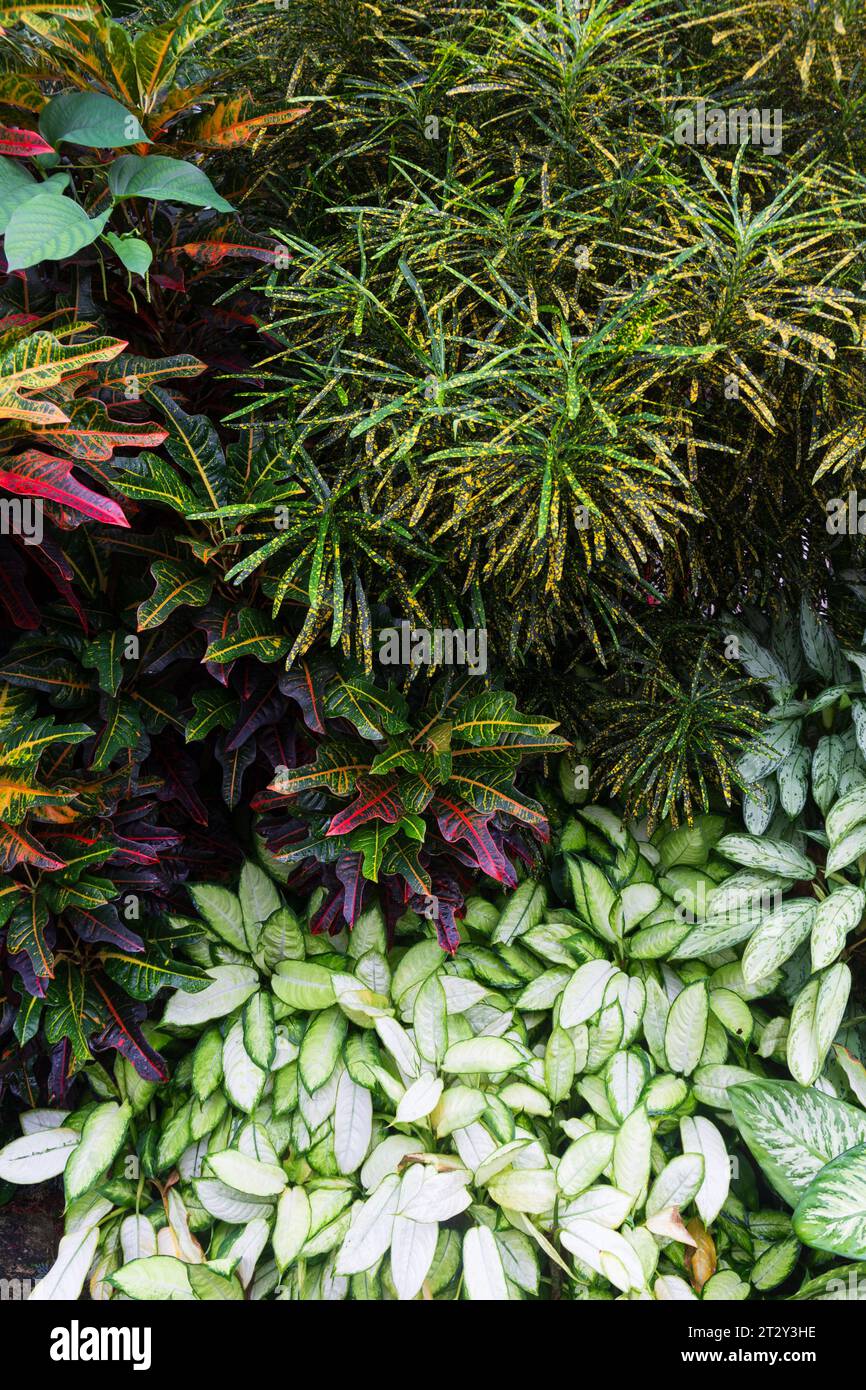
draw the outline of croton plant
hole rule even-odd
[[[202,62],[203,46],[221,30],[225,5],[186,3],[133,33],[99,4],[4,9],[5,62],[0,77],[0,225],[6,274],[0,286],[0,600],[5,620],[0,660],[0,898],[2,985],[0,1091],[63,1098],[70,1079],[93,1053],[116,1046],[146,1077],[165,1078],[165,1063],[147,1043],[139,1025],[161,987],[196,982],[196,968],[173,959],[177,935],[164,916],[187,878],[229,873],[241,854],[228,817],[240,803],[257,687],[254,675],[200,662],[208,642],[176,610],[208,599],[214,580],[189,574],[194,537],[165,529],[165,496],[150,507],[117,483],[138,450],[160,450],[166,476],[206,477],[217,431],[187,406],[193,381],[213,382],[222,360],[213,325],[232,322],[232,304],[215,309],[216,287],[201,294],[185,278],[184,265],[201,281],[230,258],[273,259],[267,243],[241,233],[235,203],[218,194],[204,166],[232,151],[240,172],[244,147],[304,114],[297,108],[261,111],[244,98],[222,100],[220,75]],[[237,694],[238,726],[232,718],[218,739],[204,712],[222,686]],[[208,611],[213,636],[232,625],[226,604]],[[207,360],[177,349],[200,339],[210,347]],[[239,176],[236,202],[247,197]]]
[[[514,884],[513,855],[528,857],[546,834],[543,809],[513,785],[522,760],[562,748],[553,721],[519,714],[513,697],[482,682],[445,680],[409,697],[358,668],[296,653],[307,620],[263,611],[256,586],[244,602],[227,580],[232,542],[223,522],[192,524],[200,489],[219,501],[256,483],[271,510],[286,483],[261,484],[270,455],[222,442],[206,417],[185,411],[177,387],[201,374],[203,364],[191,356],[146,360],[75,322],[43,328],[15,319],[3,325],[1,481],[14,499],[40,504],[41,535],[10,535],[2,554],[3,604],[22,634],[7,644],[0,669],[0,716],[3,731],[2,888],[7,988],[2,1022],[16,1041],[0,1077],[20,1092],[35,1094],[39,1040],[51,1050],[50,1095],[62,1097],[69,1077],[95,1049],[117,1045],[145,1075],[163,1075],[162,1063],[140,1034],[144,1006],[163,987],[196,978],[173,961],[174,934],[161,917],[190,875],[228,873],[240,851],[226,819],[248,800],[258,815],[261,849],[298,888],[327,884],[316,929],[355,919],[369,884],[382,891],[391,921],[410,903],[435,920],[446,950],[456,945],[455,920],[474,872]],[[150,446],[138,457],[115,451]]]
[[[56,623],[51,638],[24,634],[10,649],[1,668],[5,776],[4,881],[0,890],[10,984],[4,1017],[23,1053],[15,1055],[15,1088],[35,1092],[35,1039],[44,1037],[52,1051],[51,1093],[57,1097],[91,1050],[116,1045],[145,1076],[162,1075],[162,1063],[141,1037],[141,1005],[169,985],[184,987],[198,976],[175,957],[177,932],[164,919],[165,910],[182,902],[185,879],[224,876],[238,857],[237,819],[247,796],[258,817],[258,841],[263,859],[299,894],[325,886],[312,929],[333,931],[355,919],[364,904],[382,900],[392,924],[408,905],[434,921],[443,947],[453,953],[465,896],[480,875],[514,885],[514,855],[529,862],[547,834],[543,810],[513,783],[522,758],[561,746],[548,721],[523,717],[505,692],[435,686],[414,713],[405,697],[365,676],[307,664],[272,675],[236,650],[247,641],[206,602],[192,625],[175,611],[182,561],[153,561],[156,588],[127,568],[116,580],[114,613],[90,602],[87,631]],[[117,562],[129,552],[104,541]]]
[[[209,418],[186,410],[180,394],[205,368],[190,354],[150,360],[72,320],[41,327],[22,316],[6,320],[0,360],[0,481],[15,500],[40,505],[41,535],[10,535],[2,551],[3,604],[21,634],[6,645],[0,670],[3,781],[0,903],[5,945],[3,1030],[13,1038],[0,1081],[31,1097],[39,1087],[40,1042],[50,1050],[49,1094],[57,1099],[92,1051],[117,1046],[145,1076],[165,1076],[164,1065],[140,1032],[146,1005],[166,986],[196,981],[195,971],[178,964],[165,912],[182,902],[185,879],[228,874],[239,857],[245,804],[256,813],[260,851],[297,892],[327,886],[313,928],[334,930],[380,893],[391,924],[409,904],[435,921],[443,947],[453,952],[464,897],[479,873],[513,886],[515,856],[530,861],[547,834],[544,810],[513,783],[522,762],[563,748],[552,721],[519,713],[512,696],[477,679],[410,682],[406,693],[345,660],[339,665],[326,654],[298,655],[310,636],[310,576],[296,587],[307,602],[268,612],[256,577],[233,575],[239,550],[225,516],[197,520],[202,500],[272,521],[280,499],[297,491],[275,453],[251,436],[224,445]]]
[[[317,735],[314,760],[296,753],[296,765],[281,767],[267,794],[254,803],[264,811],[260,833],[270,853],[287,866],[314,860],[330,889],[315,922],[317,928],[343,919],[351,925],[362,906],[369,883],[381,883],[391,921],[408,906],[434,921],[441,946],[453,954],[459,941],[456,924],[468,886],[480,874],[512,888],[517,884],[513,855],[531,862],[531,841],[549,838],[543,807],[513,785],[521,760],[563,748],[565,741],[552,732],[556,723],[520,713],[508,692],[480,689],[473,678],[439,681],[416,709],[393,686],[384,691],[359,670],[328,675],[325,667],[302,664],[301,672],[283,681],[283,689],[301,705],[307,730]]]

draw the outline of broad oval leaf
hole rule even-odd
[[[73,1151],[80,1142],[81,1136],[77,1131],[61,1126],[36,1130],[10,1142],[0,1152],[0,1180],[21,1185],[39,1183],[62,1174]]]
[[[861,889],[850,885],[832,891],[817,907],[811,932],[811,958],[813,971],[819,970],[833,962],[844,947],[847,935],[859,924],[866,908],[866,893]]]
[[[339,1172],[345,1174],[353,1173],[361,1166],[368,1152],[372,1136],[372,1123],[373,1109],[371,1093],[368,1089],[356,1083],[347,1070],[342,1073],[338,1082],[333,1120],[334,1132],[334,1155]]]
[[[55,150],[64,142],[96,149],[111,149],[151,142],[136,117],[114,99],[102,93],[85,91],[81,92],[64,92],[50,99],[41,111],[39,122],[40,134]]]
[[[267,1080],[267,1073],[252,1060],[245,1047],[242,1021],[238,1019],[231,1027],[225,1039],[222,1053],[223,1083],[226,1093],[233,1105],[247,1114],[251,1114],[258,1103]]]
[[[568,1029],[585,1022],[596,1014],[601,1008],[607,988],[612,978],[618,973],[617,968],[608,961],[599,959],[586,962],[577,969],[563,992],[560,1002],[559,1022],[562,1027]]]
[[[441,1078],[423,1073],[407,1090],[397,1106],[396,1119],[397,1123],[410,1123],[427,1117],[438,1105],[443,1089],[443,1082]]]
[[[701,1116],[681,1118],[680,1123],[681,1140],[684,1154],[698,1154],[703,1158],[704,1172],[703,1179],[695,1195],[695,1204],[704,1223],[708,1226],[714,1221],[727,1199],[730,1186],[731,1169],[729,1158],[721,1131],[708,1119]]]
[[[443,1060],[442,1069],[447,1072],[460,1074],[477,1073],[496,1073],[507,1072],[524,1065],[524,1058],[515,1046],[504,1038],[492,1037],[479,1037],[454,1043],[448,1049]]]
[[[691,1074],[699,1063],[706,1038],[709,1013],[709,998],[705,981],[699,980],[681,990],[670,1006],[665,1029],[664,1048],[670,1070],[685,1075]]]
[[[72,1201],[89,1190],[100,1176],[109,1168],[126,1135],[132,1113],[129,1103],[107,1102],[95,1108],[88,1116],[81,1134],[81,1140],[65,1168],[65,1187],[68,1201]]]
[[[236,965],[214,966],[205,972],[214,982],[203,990],[194,994],[178,990],[168,1001],[163,1018],[165,1025],[191,1026],[223,1017],[240,1007],[259,987],[259,974],[250,967]]]
[[[221,1182],[241,1192],[255,1196],[270,1197],[278,1196],[287,1185],[287,1177],[282,1168],[273,1164],[262,1162],[230,1148],[208,1156],[207,1163]]]
[[[612,1133],[601,1131],[592,1131],[575,1140],[564,1153],[557,1169],[557,1183],[565,1196],[574,1196],[590,1187],[611,1162],[613,1156],[615,1137]]]
[[[281,1274],[297,1259],[310,1233],[312,1217],[309,1199],[303,1187],[293,1187],[284,1191],[279,1198],[272,1242],[276,1264]]]
[[[862,1143],[841,1154],[821,1168],[799,1200],[793,1216],[794,1231],[800,1240],[811,1247],[858,1260],[866,1260],[866,1143]]]
[[[60,261],[72,256],[95,241],[104,229],[110,209],[90,219],[81,206],[70,198],[52,193],[41,193],[27,199],[14,210],[6,228],[4,247],[9,271],[25,269],[44,261]]]
[[[166,201],[229,212],[233,211],[232,205],[219,195],[203,170],[185,161],[160,155],[125,155],[113,161],[108,170],[109,188],[117,199],[136,197]]]
[[[293,1008],[307,1011],[326,1009],[335,1002],[334,986],[331,972],[322,966],[300,960],[284,960],[279,963],[270,985],[279,1000]]]
[[[793,846],[785,842],[763,837],[739,834],[730,834],[721,838],[716,847],[718,853],[746,867],[759,869],[792,880],[812,880],[817,867]]]
[[[755,1079],[731,1085],[727,1097],[739,1131],[773,1187],[793,1207],[823,1165],[854,1146],[866,1143],[866,1112],[814,1089],[805,1089],[793,1083]]]
[[[476,1226],[467,1231],[463,1239],[463,1274],[469,1299],[475,1301],[504,1301],[509,1299],[502,1259],[492,1232],[486,1226]]]
[[[747,982],[753,982],[770,973],[787,960],[810,932],[816,915],[817,905],[816,900],[803,898],[784,903],[780,908],[762,921],[750,939],[743,955],[742,963],[743,973]]]
[[[160,1301],[191,1301],[195,1299],[189,1280],[186,1263],[177,1258],[162,1255],[131,1261],[110,1278],[110,1282],[129,1298],[137,1300]]]
[[[74,1301],[78,1299],[98,1246],[101,1231],[95,1226],[68,1233],[60,1240],[55,1261],[45,1276],[36,1284],[30,1295],[30,1301]]]
[[[650,1217],[671,1206],[681,1209],[694,1199],[704,1179],[704,1160],[700,1153],[684,1153],[672,1159],[665,1167],[655,1180],[646,1201],[646,1214]]]

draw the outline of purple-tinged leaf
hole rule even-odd
[[[477,867],[496,881],[507,882],[513,877],[513,873],[490,831],[489,824],[492,814],[479,812],[461,803],[438,796],[431,804],[442,836],[449,843],[462,840],[468,844]]]
[[[310,929],[313,934],[320,934],[326,931],[333,936],[341,929],[343,918],[343,901],[344,891],[342,887],[332,894],[312,917],[310,923]]]
[[[285,700],[281,694],[278,684],[274,681],[261,683],[242,703],[240,715],[226,737],[226,750],[231,752],[241,747],[263,726],[275,723],[285,714]]]
[[[177,800],[196,823],[202,826],[208,825],[208,811],[194,789],[197,772],[196,764],[180,746],[175,744],[165,745],[164,740],[154,747],[154,758],[164,779],[164,785],[157,794],[161,801]]]
[[[50,854],[29,830],[24,826],[12,826],[0,821],[0,869],[7,872],[21,863],[29,863],[35,868],[53,871],[65,868],[64,861]]]
[[[48,1097],[51,1104],[57,1106],[62,1105],[65,1101],[71,1078],[70,1073],[74,1057],[71,1045],[68,1039],[64,1038],[51,1049],[51,1061],[48,1085]]]
[[[48,987],[51,982],[48,976],[37,976],[29,957],[24,951],[19,954],[7,956],[7,963],[10,969],[18,975],[27,993],[36,997],[43,998],[47,992]]]
[[[326,733],[325,718],[325,686],[335,673],[333,665],[325,658],[301,659],[292,670],[281,675],[279,682],[283,694],[295,702],[301,708],[305,724],[312,732],[322,734]]]
[[[365,890],[366,882],[363,870],[363,856],[359,853],[350,852],[341,856],[336,866],[336,874],[344,889],[342,908],[344,919],[351,928],[361,911]]]
[[[164,1059],[148,1044],[141,1031],[140,1025],[146,1014],[145,1007],[122,996],[107,984],[95,978],[94,987],[101,1001],[102,1030],[92,1038],[93,1051],[98,1051],[113,1048],[120,1052],[144,1079],[160,1082],[168,1080],[168,1069]]]
[[[230,809],[234,809],[240,801],[244,774],[255,759],[256,753],[255,746],[248,743],[233,750],[227,749],[224,738],[218,738],[215,745],[215,754],[223,769],[222,790],[223,800]]]
[[[16,550],[6,546],[0,552],[0,603],[7,614],[12,625],[20,629],[33,631],[40,626],[41,616],[35,601],[26,586],[24,563]]]
[[[144,943],[141,937],[122,923],[113,904],[106,905],[92,910],[84,910],[77,908],[69,908],[64,917],[81,940],[89,943],[106,942],[128,952],[140,952],[144,950]]]

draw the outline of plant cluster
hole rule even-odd
[[[852,1093],[855,1104],[767,1077],[779,1047],[772,1002],[782,976],[770,964],[760,977],[724,943],[714,914],[740,896],[741,874],[723,857],[738,846],[718,816],[642,840],[607,809],[593,804],[563,824],[549,878],[528,878],[498,902],[477,895],[468,905],[458,954],[452,959],[413,912],[404,914],[391,952],[381,909],[369,908],[348,932],[326,940],[306,925],[259,867],[245,864],[237,892],[206,884],[189,890],[199,916],[172,923],[186,934],[180,951],[205,971],[192,990],[177,990],[147,1035],[171,1056],[171,1081],[159,1087],[119,1057],[111,1074],[92,1063],[84,1071],[95,1093],[73,1112],[32,1110],[22,1116],[23,1135],[0,1151],[0,1177],[30,1183],[63,1173],[69,1209],[57,1262],[34,1292],[35,1299],[77,1298],[86,1280],[92,1298],[177,1299],[476,1299],[572,1298],[743,1299],[800,1283],[800,1297],[817,1297],[847,1273],[815,1251],[863,1257],[862,1221],[842,1193],[866,1143],[866,1070],[842,1047],[839,1094]],[[793,1212],[793,1221],[762,1188],[748,1152]]]
[[[267,224],[283,251],[256,279],[268,301],[267,344],[234,421],[272,431],[298,485],[286,537],[240,525],[241,544],[266,585],[298,584],[312,634],[329,627],[369,669],[371,640],[365,613],[376,590],[417,624],[484,622],[524,704],[537,698],[536,668],[549,660],[565,735],[587,737],[596,751],[597,788],[637,809],[685,815],[738,787],[734,762],[755,709],[719,654],[714,623],[722,604],[773,603],[779,588],[820,591],[861,542],[827,536],[826,503],[856,477],[861,453],[863,261],[858,3],[749,4],[731,15],[722,3],[506,0],[488,7],[296,4],[284,13],[256,5],[231,52],[241,58],[257,45],[260,101],[304,100],[313,153],[283,170],[261,165],[278,213]],[[782,141],[681,142],[679,117],[697,104],[780,116]],[[607,663],[601,707],[591,709],[586,664]],[[645,733],[638,756],[627,752],[633,722]]]
[[[434,921],[442,948],[454,953],[458,939],[455,913],[462,915],[464,897],[474,873],[515,888],[518,881],[510,854],[532,860],[527,834],[545,842],[549,837],[543,806],[517,789],[513,779],[523,758],[563,748],[565,741],[552,733],[555,723],[518,713],[513,695],[493,689],[471,694],[471,678],[455,684],[443,679],[416,712],[394,688],[384,692],[360,673],[330,676],[306,670],[283,688],[302,703],[307,727],[326,735],[325,716],[351,724],[355,739],[328,737],[319,742],[314,762],[279,770],[261,827],[264,843],[283,865],[311,859],[330,867],[330,892],[315,923],[320,927],[342,918],[352,927],[369,884],[381,881],[395,919],[406,903]],[[309,829],[308,836],[298,839],[298,827]]]
[[[820,499],[810,480],[855,461],[840,445],[838,422],[863,395],[858,358],[863,208],[856,112],[862,100],[856,3],[747,7],[729,27],[719,5],[520,2],[480,8],[432,4],[421,15],[398,6],[302,5],[259,21],[262,51],[283,53],[293,85],[310,94],[319,162],[270,181],[287,208],[289,269],[269,276],[273,333],[285,340],[249,410],[277,419],[293,452],[315,448],[319,471],[344,496],[379,498],[382,519],[419,528],[441,558],[416,596],[432,605],[481,577],[499,632],[542,647],[577,627],[602,644],[642,593],[705,605],[712,595],[766,594],[804,568],[788,542],[822,525]],[[677,142],[678,109],[717,96],[720,104],[783,111],[782,149]],[[802,121],[800,101],[852,105],[822,133]],[[771,59],[744,62],[744,30],[756,55],[766,41]]]
[[[23,1133],[0,1151],[0,1183],[64,1179],[66,1234],[36,1299],[657,1299],[834,1298],[866,1246],[858,1195],[866,1176],[866,1044],[858,1011],[860,938],[866,907],[866,688],[858,479],[863,449],[863,13],[852,0],[496,0],[490,4],[158,0],[141,11],[100,0],[5,6],[0,81],[0,1096]],[[490,636],[491,670],[383,650],[383,632]],[[768,117],[747,139],[706,138],[736,107]]]

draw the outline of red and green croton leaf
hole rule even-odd
[[[104,467],[118,448],[157,447],[168,439],[169,429],[158,423],[125,420],[122,409],[97,398],[96,391],[105,391],[112,381],[110,363],[124,363],[122,403],[139,394],[163,374],[186,374],[202,368],[194,359],[172,359],[162,365],[124,356],[124,341],[106,337],[87,337],[88,323],[74,324],[75,335],[85,341],[65,342],[72,326],[51,332],[9,318],[0,322],[0,490],[42,502],[51,518],[65,529],[79,525],[83,518],[127,529],[130,523],[119,503],[86,484],[73,467],[83,465],[103,487],[110,485]],[[55,582],[68,599],[73,571],[42,544],[39,562],[56,570]],[[22,609],[22,626],[33,626]]]
[[[431,804],[441,834],[447,842],[465,841],[472,857],[480,870],[496,881],[510,883],[515,881],[513,870],[491,834],[489,826],[492,812],[480,813],[464,803],[444,797],[436,797]]]
[[[117,526],[128,527],[129,523],[123,511],[116,502],[89,489],[74,477],[72,460],[53,457],[36,450],[27,450],[10,459],[0,456],[0,487],[15,494],[42,499],[63,508],[60,519],[67,512]]]
[[[14,127],[8,127],[0,125],[0,155],[9,157],[26,158],[42,154],[54,154],[53,148],[42,139],[38,132]]]
[[[397,780],[384,781],[359,778],[356,788],[357,795],[353,803],[333,817],[328,827],[328,835],[333,836],[350,834],[371,820],[376,820],[391,824],[401,817],[403,809],[396,792]]]

